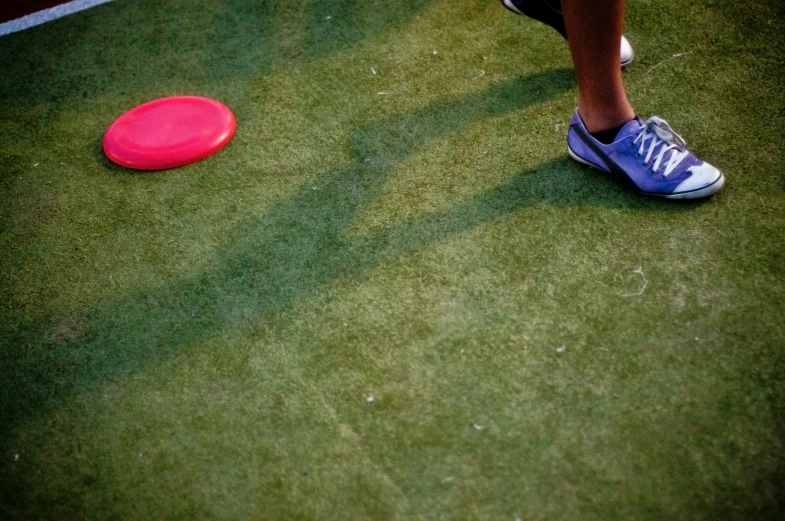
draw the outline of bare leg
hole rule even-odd
[[[578,111],[588,131],[594,133],[620,126],[634,118],[635,113],[627,98],[623,85],[620,66],[620,49],[619,42],[622,34],[625,0],[561,0],[566,28],[569,35],[568,42],[579,85],[578,102]]]

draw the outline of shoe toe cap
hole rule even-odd
[[[630,43],[625,36],[621,36],[621,44],[620,57],[622,66],[629,65],[633,60],[635,55],[632,47]]]
[[[705,196],[710,195],[719,190],[724,183],[724,176],[718,169],[706,162],[702,162],[687,169],[691,175],[677,186],[674,191],[674,195],[681,194],[689,194],[693,193],[697,196]]]

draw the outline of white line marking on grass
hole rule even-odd
[[[648,286],[648,281],[642,271],[642,267],[640,267],[632,273],[638,274],[641,276],[643,284],[637,293],[623,294],[621,295],[624,297],[638,296],[642,295],[644,290]]]
[[[95,6],[113,1],[114,0],[73,0],[54,7],[46,9],[0,24],[0,37],[27,29],[91,8]]]

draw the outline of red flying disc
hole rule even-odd
[[[176,96],[154,100],[136,107],[125,113],[111,124],[103,139],[104,152],[113,162],[129,168],[143,170],[159,170],[183,166],[203,159],[219,150],[229,142],[235,132],[236,124],[233,114],[224,104],[212,99],[195,96]]]

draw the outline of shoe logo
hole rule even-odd
[[[637,190],[641,191],[634,182],[621,167],[620,167],[594,143],[591,137],[587,135],[583,128],[578,124],[573,124],[572,127],[580,139],[601,159],[602,159],[612,175],[622,182],[626,183]]]

